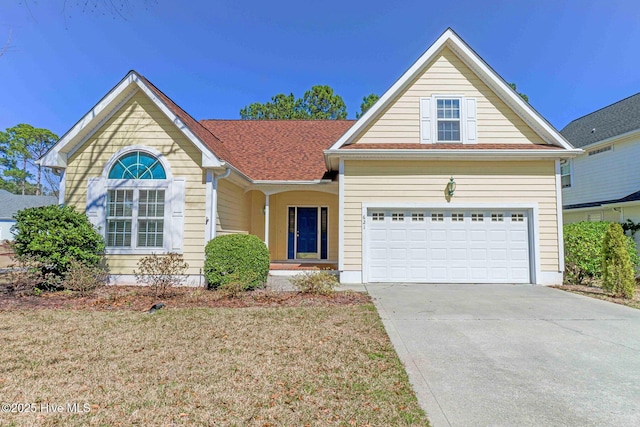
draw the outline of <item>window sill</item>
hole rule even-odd
[[[151,254],[165,255],[170,252],[174,252],[181,253],[181,251],[171,251],[165,248],[110,248],[105,248],[105,255],[153,255]]]

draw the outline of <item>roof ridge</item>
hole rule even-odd
[[[640,95],[640,92],[638,92],[634,94],[605,106],[586,114],[575,119],[574,119],[566,125],[564,126],[563,130],[570,125],[575,122],[579,120],[581,120],[589,116],[594,114],[618,104],[628,100],[636,96]]]
[[[228,121],[245,122],[249,123],[254,122],[354,122],[358,119],[237,119],[215,118],[210,118],[208,119],[200,119],[199,122],[210,121]]]

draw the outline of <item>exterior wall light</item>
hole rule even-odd
[[[449,196],[449,197],[453,197],[456,187],[456,182],[455,182],[453,177],[451,177],[449,182],[447,185],[447,192]]]

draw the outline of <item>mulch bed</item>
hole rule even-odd
[[[331,295],[316,295],[285,291],[257,290],[243,293],[236,297],[227,297],[218,292],[197,288],[182,287],[173,289],[171,297],[154,297],[149,288],[138,286],[106,286],[87,296],[80,296],[64,292],[48,292],[39,296],[29,295],[4,294],[0,295],[0,311],[6,310],[29,309],[71,309],[101,311],[123,310],[146,311],[153,305],[160,302],[165,304],[165,309],[178,308],[213,307],[239,308],[248,307],[284,307],[358,305],[370,302],[369,296],[355,292],[336,292]]]
[[[640,287],[636,287],[636,291],[633,299],[626,299],[613,296],[598,286],[576,285],[571,285],[566,284],[558,286],[552,286],[555,288],[603,300],[640,309]]]

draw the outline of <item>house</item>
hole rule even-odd
[[[581,221],[609,221],[624,222],[629,219],[636,223],[640,221],[640,169],[637,165],[637,160],[640,156],[640,93],[634,95],[572,121],[560,132],[575,146],[585,151],[573,159],[562,160],[562,182],[564,222],[569,223]]]
[[[11,193],[5,190],[0,190],[0,241],[9,240],[13,240],[13,235],[10,228],[16,223],[14,216],[18,211],[28,208],[58,204],[58,198],[53,196],[19,195]]]
[[[205,242],[224,233],[251,233],[266,241],[274,268],[290,265],[323,265],[338,269],[342,283],[380,282],[561,283],[563,267],[560,162],[579,153],[460,38],[449,28],[391,87],[359,121],[281,121],[195,120],[141,74],[131,71],[42,157],[41,163],[62,173],[61,202],[83,209],[106,238],[109,263],[116,282],[130,281],[140,255],[175,251],[183,253],[194,279],[202,273]]]

